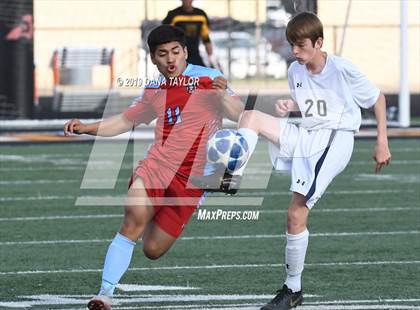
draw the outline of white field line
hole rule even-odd
[[[224,304],[213,304],[195,304],[182,305],[154,306],[120,307],[113,307],[113,309],[118,310],[161,309],[178,309],[201,310],[248,310],[258,310],[264,304],[258,303]],[[401,309],[408,310],[415,309],[419,310],[420,308],[418,306],[408,305],[396,305],[378,304],[366,305],[362,304],[358,305],[335,305],[333,306],[324,304],[321,302],[314,306],[309,303],[305,302],[304,304],[296,308],[296,310],[368,310],[372,309],[377,310],[397,310]],[[70,310],[83,310],[86,308],[78,308],[76,309],[67,309]]]
[[[80,197],[65,195],[54,195],[40,196],[24,196],[0,197],[0,202],[17,201],[31,201],[54,200],[71,200],[75,199],[75,205],[80,206],[124,206],[126,203],[126,196],[78,196]],[[208,196],[205,200],[203,206],[261,206],[264,198],[264,196],[289,196],[292,194],[288,191],[255,191],[251,192],[241,191],[241,195],[232,197],[230,196]],[[416,190],[393,190],[345,190],[327,191],[325,195],[357,195],[392,194],[416,193]],[[173,202],[165,198],[162,204],[173,204]],[[36,205],[41,207],[44,205]]]
[[[0,202],[9,201],[28,201],[47,200],[73,200],[77,198],[75,196],[63,195],[49,195],[47,196],[24,196],[0,197]]]
[[[112,239],[92,239],[88,240],[54,240],[34,241],[27,241],[17,242],[19,241],[13,242],[14,241],[8,242],[0,242],[0,246],[6,246],[11,245],[15,246],[20,245],[40,245],[61,244],[81,244],[88,243],[86,244],[101,243],[107,243],[112,241]]]
[[[207,206],[211,205],[216,206],[261,206],[264,199],[263,197],[243,197],[239,196],[233,197],[221,196],[207,196],[201,206]],[[127,203],[127,198],[124,196],[115,197],[107,196],[81,196],[76,199],[75,206],[125,206]],[[196,198],[184,197],[157,197],[155,198],[150,198],[154,204],[175,206],[180,205],[193,205],[197,203]],[[144,203],[144,198],[130,198],[134,204],[140,203]]]
[[[307,305],[300,306],[295,310],[401,310],[419,310],[420,308],[418,306],[400,305],[385,305],[381,304],[371,305],[336,305],[330,306],[332,305],[326,305],[319,303],[321,304],[315,306]],[[256,310],[259,308],[255,308],[252,310]],[[244,308],[240,310],[245,310]],[[226,310],[228,309],[230,308],[226,308]],[[233,310],[235,309],[230,309]]]
[[[0,185],[17,185],[46,184],[61,184],[74,183],[78,183],[82,182],[80,180],[62,179],[58,180],[48,179],[45,180],[39,179],[35,180],[20,180],[4,181],[0,181]]]
[[[221,295],[148,295],[132,296],[128,295],[115,297],[113,301],[116,306],[129,303],[150,303],[173,302],[188,302],[223,301],[255,300],[265,300],[271,297],[270,295],[244,295],[234,294],[230,295],[225,294]],[[20,296],[26,300],[24,301],[4,302],[0,302],[0,306],[12,308],[23,308],[21,307],[29,308],[33,306],[48,305],[79,305],[87,303],[85,298],[75,297],[70,296],[66,297],[59,295],[34,295],[32,296]]]
[[[117,306],[112,308],[114,310],[122,310],[161,309],[178,309],[201,310],[259,310],[263,303],[247,304],[249,303],[237,304],[214,304],[213,302],[210,304],[196,304],[198,305],[190,304],[186,304],[179,306],[174,305],[164,306],[131,306],[126,307],[126,306],[121,307]],[[370,305],[335,305],[333,306],[321,304],[314,306],[304,304],[296,308],[296,310],[401,310],[419,310],[420,306],[404,305],[388,305],[384,304]],[[84,308],[65,308],[65,310],[84,310],[87,308],[83,307]]]
[[[104,179],[93,179],[91,178],[83,180],[81,178],[73,179],[65,178],[67,179],[47,179],[21,180],[23,179],[15,180],[0,180],[0,185],[6,186],[27,185],[47,185],[56,183],[61,184],[80,184],[83,182],[87,182],[90,184],[95,184],[95,188],[100,188],[102,182],[105,185],[104,189],[108,189],[108,182],[104,181]],[[361,181],[383,181],[405,183],[414,183],[420,180],[420,174],[376,174],[362,173],[360,174],[356,174],[346,175],[345,178],[349,178]],[[246,171],[244,178],[245,181],[241,190],[252,189],[257,189],[262,187],[258,180],[267,180],[265,178],[271,175],[273,171],[272,169],[250,168]],[[278,178],[283,178],[289,182],[290,176],[288,173],[274,171],[274,175]],[[118,183],[128,184],[129,178],[118,178],[114,181]]]
[[[157,271],[155,270],[163,271],[170,270],[168,271],[179,270],[207,270],[230,269],[265,268],[283,268],[284,264],[227,264],[225,265],[214,265],[192,266],[172,266],[150,267],[136,267],[127,269],[130,271]],[[369,261],[347,262],[335,262],[313,263],[306,263],[304,267],[322,267],[365,266],[375,266],[398,265],[415,265],[420,264],[420,259],[415,261]],[[62,269],[60,270],[36,270],[0,272],[0,276],[29,275],[72,273],[98,273],[102,272],[102,269]]]
[[[369,300],[371,299],[357,300],[342,300],[322,301],[314,301],[306,302],[304,303],[310,305],[327,304],[331,304],[329,305],[338,304],[357,304],[364,303],[362,304],[377,303],[407,303],[420,302],[420,298],[410,298],[406,299],[377,299]]]
[[[81,163],[76,165],[74,164],[70,166],[53,166],[49,165],[45,167],[29,167],[25,168],[21,167],[4,167],[0,168],[0,172],[14,172],[23,171],[27,172],[44,171],[78,171],[76,170],[84,171],[86,167],[86,163]],[[265,162],[263,163],[250,163],[249,169],[247,169],[247,173],[251,174],[250,171],[260,174],[255,167],[263,167],[267,168],[262,172],[265,174],[272,172],[272,167],[270,163]],[[390,165],[416,165],[420,164],[420,160],[393,160]],[[348,165],[361,166],[370,166],[374,164],[374,162],[369,160],[364,161],[351,161]],[[124,164],[121,167],[122,170],[132,170],[136,167],[134,165]],[[102,163],[97,170],[107,170]]]
[[[355,182],[359,181],[378,182],[383,181],[387,182],[402,183],[420,183],[420,174],[399,174],[401,175],[393,174],[372,174],[363,173],[359,174],[356,174],[351,176],[351,177]]]
[[[158,305],[150,306],[143,306],[139,305],[133,306],[113,306],[113,310],[121,310],[160,309],[178,309],[201,310],[258,310],[264,304],[266,300],[262,300],[261,303],[255,303],[223,304],[211,302],[210,304],[188,304],[178,305],[156,306]],[[320,302],[315,305],[305,302],[304,305],[299,306],[296,310],[398,310],[402,309],[407,310],[420,310],[419,306],[411,305],[381,304],[371,304],[339,305],[341,304],[332,305],[324,304]],[[15,302],[14,304],[5,302],[0,304],[2,306],[13,308],[17,308],[28,307],[28,302]],[[87,308],[83,307],[84,308],[63,308],[66,310],[84,310]],[[32,305],[40,305],[39,301],[37,304],[32,303]],[[164,303],[166,300],[162,300]],[[73,306],[76,303],[72,303]]]
[[[416,148],[408,147],[402,148],[394,147],[394,149],[391,145],[391,152],[394,153],[405,153],[416,152],[420,152],[420,148]],[[353,153],[369,153],[373,154],[374,147],[373,143],[371,148],[357,148],[357,146],[354,148]],[[267,147],[261,147],[263,148],[256,149],[253,154],[268,155]]]
[[[87,162],[82,164],[62,165],[63,166],[58,165],[54,166],[48,165],[44,167],[4,167],[0,168],[0,172],[14,172],[25,171],[25,172],[29,171],[33,172],[44,171],[49,171],[49,173],[56,171],[74,171],[83,172],[86,168]],[[133,170],[135,167],[135,165],[124,164],[119,167],[123,170]],[[98,164],[97,170],[108,170],[110,169],[103,165],[105,164]]]
[[[247,309],[254,310],[258,309],[267,300],[271,299],[271,295],[242,295],[236,294],[228,295],[189,295],[185,296],[173,295],[115,295],[115,305],[113,309],[172,309],[213,309],[238,309],[242,310]],[[420,301],[420,299],[385,299],[363,300],[344,300],[322,301],[307,301],[307,299],[319,298],[321,296],[304,294],[305,303],[297,309],[312,310],[320,310],[324,309],[333,310],[338,309],[342,310],[389,309],[419,309],[416,305],[409,305]],[[47,305],[78,305],[85,304],[90,295],[34,295],[30,296],[19,296],[25,301],[1,302],[0,306],[11,308],[17,308]],[[141,305],[143,303],[162,303],[185,302],[207,302],[213,302],[210,304],[154,305],[153,306]],[[253,301],[260,300],[262,303],[219,303],[225,301],[242,301]],[[73,310],[81,310],[86,308],[66,308],[64,309]],[[136,306],[129,306],[123,304],[131,304],[136,302]]]
[[[121,213],[117,214],[106,214],[96,215],[98,214],[92,215],[82,215],[60,216],[51,216],[29,217],[24,217],[4,218],[0,218],[0,222],[11,221],[35,221],[42,220],[40,221],[49,220],[67,220],[80,219],[84,219],[113,218],[122,218],[124,214]]]
[[[26,196],[4,197],[0,197],[0,202],[21,201],[57,200],[76,200],[75,203],[76,206],[125,206],[127,201],[127,196],[78,196],[80,197],[64,195],[66,196]],[[213,197],[207,197],[205,201],[205,205],[226,206],[231,205],[235,206],[239,205],[256,206],[261,206],[263,202],[263,197],[219,197],[215,196]],[[166,204],[173,205],[178,199],[162,198],[160,204]],[[187,201],[188,197],[183,199],[183,201]],[[36,206],[42,207],[42,205],[40,204]],[[196,203],[195,199],[192,200]]]
[[[288,191],[250,192],[243,191],[245,192],[241,192],[241,196],[234,196],[234,197],[223,195],[225,196],[207,196],[202,206],[261,206],[263,202],[264,196],[289,196],[292,194]],[[126,203],[126,196],[115,197],[97,196],[82,196],[77,198],[75,205],[78,206],[124,206]],[[329,195],[365,195],[388,194],[416,193],[415,190],[338,190],[325,193]],[[172,205],[174,203],[168,198],[160,200],[159,204],[168,204]],[[248,195],[250,197],[243,197]]]
[[[59,220],[89,219],[112,218],[122,218],[124,214],[120,213],[114,214],[103,214],[99,215],[95,214],[91,215],[80,215],[58,216],[46,216],[24,217],[10,217],[0,218],[0,222],[17,221],[36,221]],[[413,211],[420,211],[420,207],[398,207],[394,208],[391,207],[387,208],[338,208],[326,209],[318,208],[320,209],[315,209],[311,212],[320,213],[327,213],[360,212],[390,212]],[[253,211],[257,211],[261,214],[284,214],[288,211],[285,209],[280,210],[251,210]],[[196,217],[198,213],[194,213],[194,217]]]
[[[143,306],[139,305],[134,307],[132,306],[118,306],[111,308],[114,310],[128,310],[151,309],[155,310],[158,309],[185,309],[193,310],[212,309],[212,310],[223,309],[229,310],[236,309],[241,309],[239,310],[249,309],[256,310],[261,308],[263,302],[259,304],[255,303],[255,304],[248,303],[232,304],[224,304],[216,303],[212,302],[211,304],[190,304],[176,305],[156,306],[158,305],[150,306]],[[85,310],[85,308],[65,308],[65,310]]]
[[[70,158],[70,159],[75,158],[89,158],[91,155],[91,153],[75,153],[70,155],[70,157],[68,153],[59,154],[57,153],[53,154],[45,153],[28,155],[16,154],[10,153],[12,154],[5,154],[1,155],[0,159],[5,160],[7,159],[12,160],[27,160],[32,159],[36,160]],[[396,147],[392,149],[392,153],[401,152],[420,152],[420,148],[416,147]],[[356,146],[352,152],[373,152],[373,143],[371,148],[359,147]],[[259,154],[268,154],[265,145],[261,148],[256,149],[254,153]],[[114,154],[107,154],[107,155],[104,159],[117,157],[119,158],[121,154]],[[145,153],[146,149],[145,148],[144,152],[140,152],[137,154]]]
[[[302,305],[296,308],[296,310],[401,310],[419,310],[420,308],[419,306],[400,305],[346,305],[336,305],[332,306],[319,304],[321,305],[313,306]],[[233,305],[228,304],[224,305],[220,305],[216,306],[207,305],[196,306],[192,305],[177,307],[181,309],[198,310],[259,310],[262,304],[244,304],[244,306],[238,305]],[[129,310],[136,309],[134,310],[147,309],[178,309],[172,306],[156,308],[157,307],[147,307],[139,306],[137,307],[113,307],[113,309],[118,310]],[[79,310],[85,310],[85,308],[76,308]],[[76,310],[72,308],[67,310]]]
[[[16,185],[47,184],[58,184],[77,183],[82,183],[82,180],[78,179],[58,179],[56,180],[52,179],[38,179],[34,180],[18,180],[0,181],[0,185]],[[88,182],[93,182],[97,183],[106,182],[102,179],[87,179]],[[128,183],[128,178],[119,178],[115,181],[119,182],[123,181]]]
[[[416,190],[403,190],[383,189],[378,190],[342,190],[326,191],[324,195],[359,195],[364,194],[368,195],[375,194],[399,194],[412,193],[416,193]],[[246,196],[277,196],[281,195],[286,196],[291,195],[291,191],[264,191],[258,190],[260,191],[245,192],[247,191],[239,191],[240,194]]]
[[[19,298],[34,299],[40,300],[41,299],[49,299],[57,297],[62,298],[73,298],[77,299],[82,298],[89,298],[89,299],[93,296],[90,294],[66,295],[68,294],[58,295],[43,294],[41,295],[30,295],[18,296]],[[116,292],[113,296],[117,302],[119,299],[134,298],[150,297],[159,296],[167,296],[171,297],[173,295],[169,295],[173,292],[169,292],[165,295],[155,294],[149,294],[145,295],[143,292],[147,290],[143,290],[138,294],[120,294],[117,289]],[[171,291],[170,286],[162,286],[162,289],[158,290],[152,288],[155,286],[149,286],[153,289],[148,290],[151,292],[158,291],[167,291],[165,290]],[[319,298],[324,297],[321,295],[307,294],[303,293],[305,298]],[[253,295],[263,298],[267,297],[271,299],[272,295],[267,295]],[[238,294],[226,295],[229,296],[243,296]],[[202,290],[202,287],[197,289]],[[213,296],[211,295],[204,295],[207,296]],[[197,296],[196,294],[191,296]],[[181,288],[180,290],[185,290]],[[215,296],[220,296],[219,294]],[[249,296],[248,294],[244,296]],[[335,301],[330,301],[333,302]]]
[[[309,238],[326,237],[347,237],[370,236],[383,236],[406,235],[404,236],[412,235],[416,235],[420,234],[420,231],[413,230],[411,231],[400,231],[378,232],[341,232],[319,233],[311,233]],[[106,243],[112,242],[112,239],[82,239],[80,240],[44,240],[22,241],[10,241],[0,242],[0,246],[35,245],[63,244]],[[274,235],[241,235],[219,236],[204,236],[182,237],[178,239],[182,241],[223,240],[259,239],[278,239],[285,238],[285,234],[278,234]]]
[[[388,298],[385,299],[381,298],[376,299],[355,299],[325,300],[309,301],[305,301],[305,304],[312,305],[317,305],[321,304],[328,305],[351,304],[372,304],[381,302],[384,303],[407,303],[420,302],[420,298],[398,298],[394,299]],[[54,296],[66,298],[89,298],[93,295],[42,295],[45,296]],[[324,297],[321,295],[305,294],[304,292],[303,297],[305,298],[318,299]],[[35,295],[31,296],[20,296],[18,297],[32,298],[36,299],[40,295]],[[117,298],[124,297],[128,296],[126,295],[120,294],[116,294],[113,296]],[[138,298],[145,295],[128,295],[129,296],[134,298]],[[263,297],[267,296],[271,299],[272,295],[257,295]],[[166,306],[160,306],[163,307],[168,307]]]
[[[49,196],[18,196],[0,197],[0,202],[5,201],[19,201],[46,200],[74,199],[78,199],[80,203],[85,203],[96,205],[95,203],[103,202],[112,199],[112,201],[107,203],[112,205],[123,202],[126,196],[78,196],[60,195],[53,195]],[[384,190],[345,190],[327,191],[326,194],[331,195],[359,195],[363,194],[367,195],[378,194],[401,194],[416,193],[416,190],[398,190],[386,189]],[[288,191],[258,191],[252,192],[240,191],[241,195],[246,196],[246,195],[254,197],[259,196],[272,196],[281,195],[288,196],[292,194]],[[236,197],[219,196],[221,197],[215,196],[211,199],[215,199],[220,204],[220,200],[228,200]],[[245,198],[247,197],[236,196],[239,198]]]
[[[375,305],[335,305],[333,306],[320,304],[315,306],[302,305],[296,308],[296,310],[401,310],[399,309],[408,310],[412,310],[410,309],[419,310],[420,308],[417,306],[401,305],[385,305],[381,304]],[[218,306],[214,307],[210,305],[206,307],[190,307],[189,310],[258,310],[263,305],[259,304],[256,304],[248,306],[231,306],[227,304],[225,307]],[[125,307],[119,308],[117,306],[116,310],[144,309],[148,309],[144,307],[134,308],[129,308]],[[165,309],[172,309],[170,306]],[[150,309],[154,308],[149,308]]]
[[[11,154],[4,154],[0,155],[0,160],[5,161],[13,162],[34,163],[34,162],[41,163],[60,163],[60,161],[72,161],[76,163],[82,160],[86,161],[90,159],[91,155],[90,153],[86,153],[82,154],[71,154],[69,157],[69,154],[39,154],[33,155]],[[110,161],[114,158],[120,159],[121,154],[107,154],[107,156],[96,156],[91,160],[102,161]],[[412,148],[408,147],[406,148],[393,148],[392,151],[394,153],[420,152],[420,148]],[[373,153],[373,147],[371,148],[355,148],[353,152],[356,153]],[[254,154],[267,155],[268,153],[266,148],[262,149],[258,149],[254,151]],[[137,153],[141,155],[146,154],[146,151]]]
[[[118,284],[117,287],[120,290],[126,292],[139,292],[148,291],[146,292],[155,291],[175,291],[194,290],[198,290],[201,288],[195,287],[190,287],[172,286],[150,285],[127,284],[126,284]]]
[[[328,208],[324,209],[320,208],[318,209],[314,209],[310,212],[315,213],[333,213],[354,212],[385,212],[416,211],[420,211],[420,207],[391,207],[387,208],[341,208],[333,209],[335,208],[330,209]],[[261,210],[260,213],[268,213],[266,214],[275,213],[285,213],[288,211],[286,210]],[[0,220],[1,222],[1,217]]]
[[[174,305],[162,306],[138,306],[132,307],[128,306],[118,307],[113,307],[113,309],[118,310],[129,310],[152,309],[178,309],[201,310],[259,310],[263,303],[256,304],[258,303],[224,304],[216,304],[213,303],[209,304],[186,304],[178,306]],[[295,309],[298,310],[371,310],[397,310],[401,309],[408,310],[414,309],[415,310],[420,310],[419,306],[405,305],[388,305],[384,304],[366,305],[337,305],[331,306],[320,303],[316,306],[308,305],[305,301],[305,304],[300,306]],[[85,308],[65,308],[68,310],[85,310]]]
[[[79,179],[47,179],[21,180],[0,180],[0,185],[6,186],[25,185],[61,184],[81,184],[83,180],[84,182],[95,183],[96,188],[102,183],[108,184],[108,182],[103,179],[95,179],[89,178],[85,180]],[[420,179],[420,174],[377,174],[362,173],[358,174],[347,175],[346,178],[351,178],[357,181],[391,181],[403,183],[409,183],[418,182]],[[282,172],[278,173],[271,169],[251,168],[246,171],[244,179],[249,180],[259,179],[263,176],[269,176],[273,171],[277,177],[283,177],[288,180],[291,178],[289,174]],[[129,178],[117,178],[116,182],[128,183]]]

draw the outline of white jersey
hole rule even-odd
[[[370,108],[376,103],[380,90],[374,85],[349,61],[334,55],[327,55],[326,63],[321,73],[317,74],[313,74],[308,71],[305,65],[301,65],[296,61],[292,63],[288,71],[288,80],[293,100],[296,101],[302,114],[302,121],[301,126],[310,130],[323,129],[332,129],[357,131],[361,123],[361,114],[360,107],[365,108]]]

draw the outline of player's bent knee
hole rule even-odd
[[[144,226],[147,224],[149,216],[147,214],[144,209],[144,208],[132,206],[130,206],[125,208],[124,221],[131,225],[138,226]]]
[[[166,251],[159,246],[156,242],[145,242],[143,245],[143,252],[147,258],[151,259],[152,260],[156,260],[160,258]]]
[[[298,224],[300,221],[299,213],[297,209],[295,208],[289,208],[287,212],[287,221],[290,226],[290,224],[294,225]]]
[[[287,224],[288,230],[290,233],[294,233],[302,231],[306,228],[307,216],[307,210],[302,209],[307,207],[290,207],[287,212]]]

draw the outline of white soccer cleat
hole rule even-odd
[[[112,301],[110,297],[103,295],[99,295],[94,297],[88,302],[87,309],[92,310],[111,310],[112,305]]]

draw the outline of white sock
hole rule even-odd
[[[286,233],[287,240],[285,257],[286,265],[287,279],[286,277],[285,285],[294,292],[297,292],[301,290],[301,275],[303,271],[306,252],[308,244],[309,234],[308,230],[306,228],[303,232],[296,235]]]
[[[258,140],[258,135],[254,130],[247,128],[239,128],[238,131],[244,138],[247,142],[249,149],[249,155],[248,159],[242,167],[238,169],[233,172],[234,175],[243,175],[245,168],[248,163],[250,158],[256,147]]]

